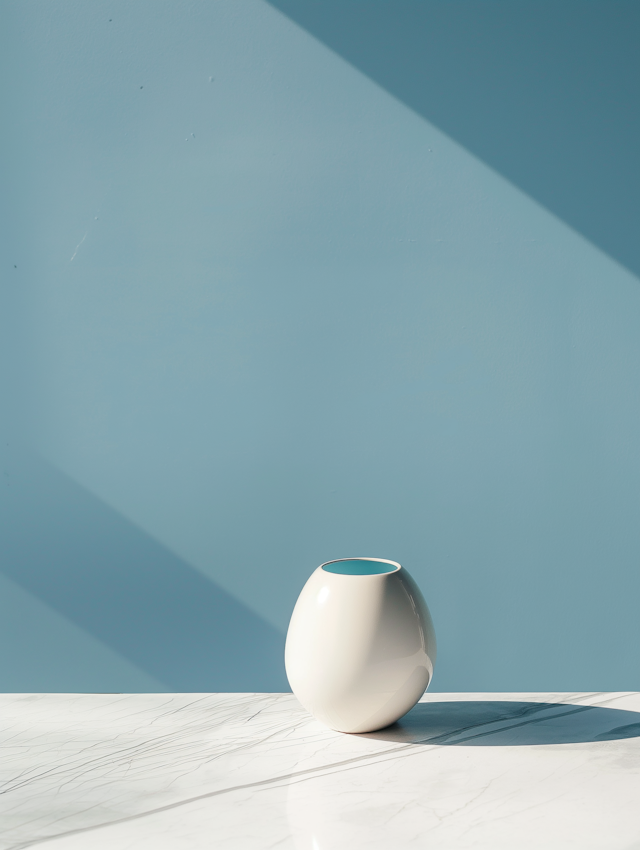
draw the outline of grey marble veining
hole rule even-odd
[[[396,726],[368,735],[343,735],[326,729],[303,711],[291,694],[137,695],[1,695],[0,850],[43,846],[53,850],[148,848],[174,850],[197,848],[288,848],[322,850],[350,847],[509,848],[640,848],[640,694],[430,694]]]

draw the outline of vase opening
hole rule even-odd
[[[344,575],[359,576],[377,575],[395,572],[400,569],[400,565],[394,562],[381,559],[365,558],[353,558],[328,562],[322,565],[322,569],[331,573]]]

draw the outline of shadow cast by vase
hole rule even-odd
[[[640,712],[595,706],[574,705],[561,703],[462,700],[420,703],[399,721],[388,728],[360,736],[389,742],[452,746],[522,746],[567,744],[621,740],[640,737]]]

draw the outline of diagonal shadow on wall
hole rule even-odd
[[[270,0],[271,4],[485,162],[636,274],[640,274],[640,49],[640,4],[634,0],[482,0]]]
[[[22,457],[15,467],[4,501],[0,550],[0,569],[19,585],[175,691],[289,691],[283,665],[284,638],[276,629],[93,495],[42,460]]]

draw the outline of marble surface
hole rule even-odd
[[[0,695],[1,758],[0,763],[0,850],[45,846],[50,850],[91,850],[223,848],[321,850],[351,848],[573,848],[640,849],[640,693],[536,694],[429,694],[401,723],[377,733],[356,736],[331,732],[309,717],[290,694],[128,695]]]

